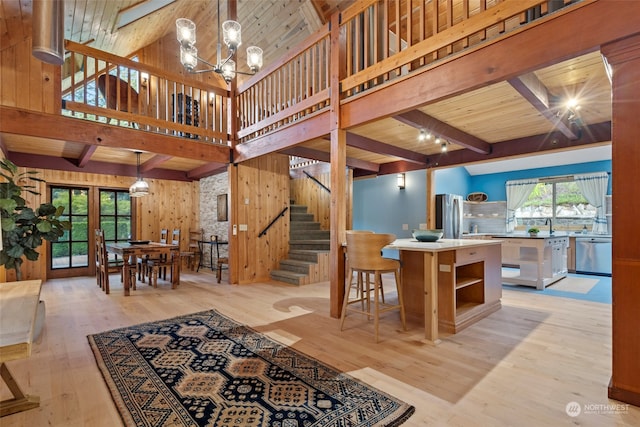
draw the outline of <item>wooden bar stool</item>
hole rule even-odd
[[[342,331],[348,310],[374,317],[375,341],[379,342],[378,336],[380,314],[392,310],[399,310],[403,329],[406,330],[406,323],[400,271],[401,266],[398,260],[381,257],[382,248],[395,240],[395,235],[391,234],[361,233],[353,233],[347,232],[347,258],[349,266],[348,278],[353,277],[353,272],[357,273],[357,286],[361,293],[354,298],[350,298],[351,292],[351,279],[345,286],[345,293],[342,310],[340,327]],[[382,285],[382,274],[394,272],[398,298],[398,304],[385,303],[380,301],[380,296]],[[371,291],[373,291],[373,312],[369,304]],[[359,309],[350,306],[355,303],[359,303],[364,306]],[[372,275],[374,279],[372,284],[370,279]]]

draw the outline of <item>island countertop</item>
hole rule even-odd
[[[489,240],[485,239],[441,239],[435,242],[421,242],[411,238],[406,238],[402,239],[397,239],[393,242],[385,247],[385,249],[407,250],[431,252],[438,252],[482,246],[495,245],[500,245],[501,241],[498,239],[493,239]]]

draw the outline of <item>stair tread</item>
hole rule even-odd
[[[279,276],[297,278],[301,278],[309,276],[307,275],[309,274],[297,273],[292,271],[286,270],[271,270],[271,275]]]
[[[310,261],[299,260],[295,259],[284,259],[279,262],[281,263],[290,264],[294,265],[305,266],[316,264],[318,264]]]

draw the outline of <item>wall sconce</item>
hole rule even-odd
[[[141,81],[140,86],[144,88],[147,88],[148,83],[149,75],[148,73],[141,72],[140,77],[141,77]]]
[[[397,174],[397,185],[399,189],[405,189],[405,173],[401,173]]]

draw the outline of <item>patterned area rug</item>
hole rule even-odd
[[[211,310],[166,320],[123,328],[88,336],[94,355],[124,422],[129,426],[186,426],[247,427],[260,426],[283,427],[332,426],[399,426],[414,413],[413,407],[295,350]]]

